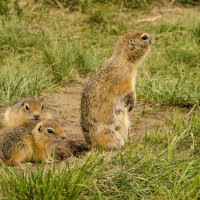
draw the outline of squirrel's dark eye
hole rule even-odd
[[[41,108],[43,111],[44,107],[43,104]]]
[[[29,110],[29,106],[27,104],[25,107],[26,110]]]
[[[53,134],[54,132],[54,130],[50,128],[47,128],[47,132],[50,134]]]
[[[146,35],[144,35],[140,38],[143,40],[147,40],[148,38],[148,36]]]

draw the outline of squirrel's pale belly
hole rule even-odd
[[[125,96],[125,95],[122,97],[117,97],[115,100],[115,105],[113,109],[114,116],[114,120],[115,124],[114,123],[115,129],[117,128],[121,136],[122,136],[126,141],[128,137],[128,133],[130,124],[128,113],[127,107],[126,109],[125,104],[125,102],[123,100]]]

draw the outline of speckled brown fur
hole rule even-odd
[[[31,98],[27,98],[17,103],[12,106],[7,108],[4,114],[4,119],[3,117],[2,123],[5,127],[10,128],[14,128],[22,126],[27,127],[28,127],[31,129],[40,121],[50,119],[52,118],[51,114],[47,111],[42,102],[38,97],[29,97]]]
[[[137,70],[138,66],[142,63],[151,48],[152,39],[153,39],[151,35],[140,31],[134,31],[121,36],[116,44],[113,54],[87,83],[82,92],[81,105],[81,124],[83,132],[87,142],[92,146],[99,146],[105,149],[110,149],[123,147],[128,137],[129,124],[128,113],[129,108],[127,101],[133,105],[134,98],[131,99],[130,94],[135,93],[135,85]],[[143,39],[145,34],[149,38]],[[126,96],[128,97],[126,102]]]
[[[64,129],[56,122],[52,120],[45,120],[47,121],[42,121],[37,124],[31,132],[29,128],[20,127],[13,129],[5,129],[1,131],[0,150],[0,157],[6,164],[11,165],[16,165],[23,162],[36,161],[48,161],[53,150],[55,144],[57,140],[61,139],[61,137],[65,137]],[[47,132],[50,130],[54,132],[51,133]]]

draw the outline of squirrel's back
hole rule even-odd
[[[103,65],[90,79],[84,87],[82,92],[81,99],[81,125],[83,133],[88,133],[89,131],[89,127],[91,127],[91,125],[88,120],[90,111],[91,111],[92,104],[98,104],[99,98],[99,97],[106,90],[109,85],[111,81],[109,75],[114,69],[113,68],[113,60],[112,58],[108,60],[103,64]],[[86,138],[86,140],[90,140],[88,139]]]
[[[7,163],[12,165],[13,161],[13,160],[17,160],[22,158],[23,157],[27,157],[28,153],[31,156],[32,153],[30,152],[32,148],[32,135],[30,129],[23,127],[17,127],[19,128],[11,129],[4,129],[1,134],[0,149],[1,154],[0,152],[1,159]],[[20,155],[16,153],[19,152],[21,151]],[[19,158],[15,157],[17,156],[21,158]],[[20,150],[24,149],[23,150],[23,151]]]

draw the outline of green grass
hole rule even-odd
[[[187,117],[179,112],[175,112],[167,118],[166,122],[164,127],[144,138],[143,143],[137,143],[127,146],[126,150],[107,153],[97,152],[90,153],[83,157],[71,159],[62,163],[54,164],[50,166],[40,165],[36,166],[35,169],[23,166],[14,169],[3,166],[0,178],[0,183],[6,195],[6,199],[101,199],[198,199],[199,195],[199,185],[200,181],[199,172],[200,168],[199,149],[200,140],[199,133],[199,109]]]
[[[199,23],[200,18],[195,15],[191,14],[185,16],[185,18],[181,20],[177,20],[170,22],[161,21],[154,26],[154,30],[157,38],[157,42],[150,58],[146,63],[143,69],[144,71],[140,78],[138,83],[139,87],[138,91],[142,98],[146,98],[151,99],[162,104],[186,106],[192,106],[200,103],[200,87],[199,83],[200,79],[199,69],[200,65],[200,49],[199,40],[200,36],[198,31]]]
[[[193,8],[194,12],[191,9],[186,11],[181,17],[174,17],[170,21],[165,18],[156,21],[156,23],[145,23],[137,24],[137,20],[141,18],[145,18],[145,13],[141,12],[137,12],[131,8],[127,9],[124,5],[119,4],[115,5],[111,3],[93,3],[94,7],[88,7],[87,13],[60,10],[61,15],[44,6],[40,4],[33,9],[28,5],[23,8],[21,14],[17,14],[14,12],[8,16],[4,15],[0,15],[0,62],[4,69],[0,80],[2,88],[6,88],[10,91],[11,95],[7,94],[5,89],[1,89],[0,102],[9,104],[23,96],[38,94],[43,90],[49,91],[49,84],[53,88],[56,86],[72,80],[75,75],[79,74],[84,75],[98,67],[110,56],[115,42],[120,34],[127,31],[132,30],[132,27],[148,31],[154,34],[156,38],[156,43],[149,58],[140,71],[138,78],[138,95],[139,99],[145,99],[164,105],[177,105],[189,107],[199,103],[200,99],[198,95],[200,91],[199,78],[200,48],[199,37],[200,39],[199,29],[200,21],[197,8]],[[30,73],[33,81],[37,82],[37,90],[32,87],[24,91],[24,85],[28,85]],[[12,83],[15,73],[19,73],[23,78],[22,83],[17,88],[12,86],[12,84],[16,86],[21,79],[21,77]],[[5,83],[4,78],[10,70],[14,72],[10,75],[11,81]],[[48,73],[48,77],[44,74]]]
[[[142,141],[127,145],[125,150],[108,153],[104,152],[91,152],[84,156],[48,166],[38,164],[33,167],[21,166],[14,168],[1,165],[0,186],[4,192],[4,199],[199,199],[200,195],[200,166],[200,133],[200,109],[200,26],[199,7],[163,7],[163,4],[153,0],[143,1],[132,0],[122,1],[87,0],[83,1],[46,1],[39,0],[33,5],[29,4],[22,6],[19,1],[0,1],[0,106],[4,107],[26,96],[41,95],[49,92],[73,80],[76,75],[88,76],[99,67],[106,59],[110,57],[115,43],[120,34],[135,29],[139,29],[150,32],[155,36],[156,42],[150,55],[139,71],[137,82],[137,95],[139,101],[145,101],[157,106],[162,106],[165,110],[170,108],[170,115],[166,120],[163,126],[151,131],[151,135],[146,135]],[[147,19],[159,14],[163,16],[155,21],[139,23],[139,19]],[[183,1],[174,1],[174,5],[179,5],[183,2],[184,6],[189,3],[196,4],[197,1]],[[140,113],[136,121],[140,120],[146,113]],[[179,107],[193,107],[192,112],[188,109],[180,109]],[[162,6],[160,10],[155,5]]]
[[[54,42],[47,45],[44,49],[44,64],[48,67],[50,67],[52,73],[55,81],[56,82],[60,83],[64,81],[65,82],[70,79],[74,77],[76,74],[83,75],[89,73],[94,65],[98,63],[95,53],[92,57],[92,49],[89,50],[85,47],[82,45],[84,44],[79,41],[71,42],[67,40],[71,40],[70,39],[66,39],[66,42],[65,40],[55,41]]]
[[[34,64],[32,63],[26,63],[27,65],[20,63],[15,63],[16,69],[12,70],[12,62],[1,66],[0,77],[1,75],[0,82],[0,95],[1,93],[0,105],[1,105],[11,104],[17,101],[20,97],[27,96],[33,96],[39,94],[43,89],[47,87],[47,84],[51,84],[50,83],[51,74],[49,77],[45,76],[49,73],[47,72],[49,71],[42,69],[38,66],[34,66]],[[28,65],[29,67],[26,66]],[[54,86],[49,86],[52,87]]]

